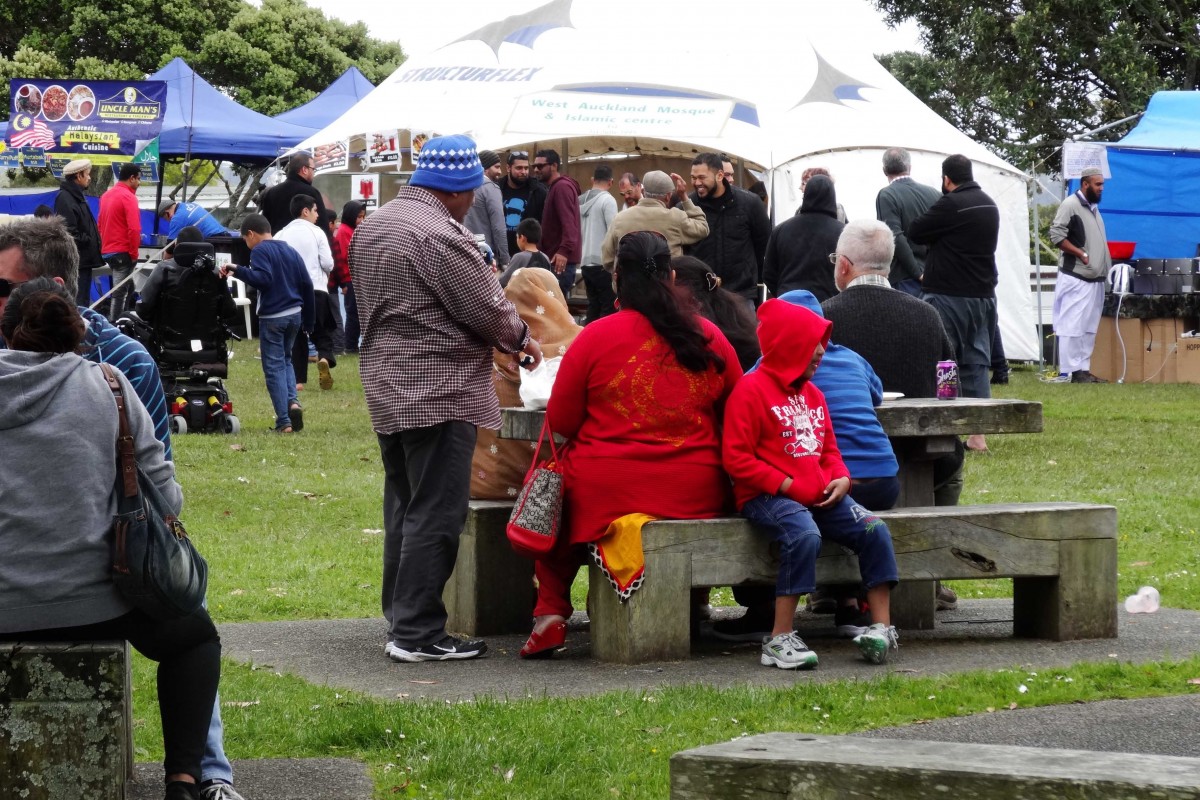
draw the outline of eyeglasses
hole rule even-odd
[[[523,150],[510,151],[506,162],[510,165],[516,160],[528,160],[529,156],[528,152]]]
[[[836,266],[839,254],[835,252],[828,254],[828,258],[831,264]],[[840,256],[845,259],[852,268],[854,266],[854,262],[843,254]]]
[[[0,298],[5,298],[10,296],[15,289],[27,281],[12,282],[6,279],[0,279]]]

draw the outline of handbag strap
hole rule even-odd
[[[125,400],[120,383],[111,367],[107,364],[101,362],[100,366],[116,401],[119,418],[119,428],[116,447],[123,491],[126,498],[137,497],[138,487],[136,470],[137,466],[133,438],[131,434]]]
[[[539,435],[537,446],[535,447],[531,467],[531,471],[537,466],[541,445],[544,440],[548,440],[550,445],[551,453],[553,461],[557,463],[559,459],[559,455],[554,442],[554,436],[548,425],[548,418],[544,417],[543,425]]]

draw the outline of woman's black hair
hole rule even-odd
[[[757,333],[757,321],[740,297],[720,286],[720,280],[706,262],[691,256],[680,256],[672,259],[671,266],[675,273],[675,284],[690,291],[698,303],[698,313],[716,325],[727,338],[737,354],[743,372],[755,364],[761,354]]]
[[[352,229],[356,228],[359,214],[365,210],[365,204],[359,201],[351,200],[346,203],[343,207],[341,215],[341,223],[347,225]]]
[[[85,335],[86,327],[72,297],[63,286],[51,278],[42,276],[25,282],[13,290],[6,303],[0,322],[0,331],[8,347],[14,350],[58,354],[76,352]]]
[[[709,348],[710,340],[705,334],[697,318],[697,303],[689,291],[671,285],[670,250],[664,238],[654,232],[638,231],[624,235],[619,241],[616,263],[616,289],[621,308],[637,311],[647,318],[653,328],[668,344],[680,365],[693,372],[704,372],[712,365],[719,373],[725,369],[725,360]]]

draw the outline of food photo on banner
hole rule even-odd
[[[165,81],[93,81],[26,79],[10,80],[12,108],[6,139],[7,147],[18,152],[17,161],[25,167],[60,166],[75,158],[87,158],[97,165],[130,160],[146,142],[155,139],[161,130],[166,104],[167,89]]]

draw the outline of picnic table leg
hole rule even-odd
[[[891,623],[901,630],[929,630],[934,628],[936,600],[935,595],[935,582],[926,580],[902,580],[892,592],[890,602]]]
[[[447,630],[472,636],[519,633],[526,634],[531,630],[534,599],[533,576],[533,562],[515,554],[504,532],[513,504],[504,502],[475,502],[470,509],[465,527],[459,541],[459,549],[455,568],[442,594],[448,614]]]
[[[627,602],[622,602],[602,571],[593,564],[589,569],[592,655],[600,661],[633,664],[651,661],[670,661],[687,659],[690,651],[690,595],[692,574],[691,555],[686,553],[647,553],[645,561],[645,581]]]
[[[1062,641],[1095,638],[1116,638],[1118,634],[1117,561],[1117,540],[1113,538],[1067,540],[1060,543],[1060,576],[1045,578],[1014,578],[1014,635],[1019,637],[1040,638]]]

